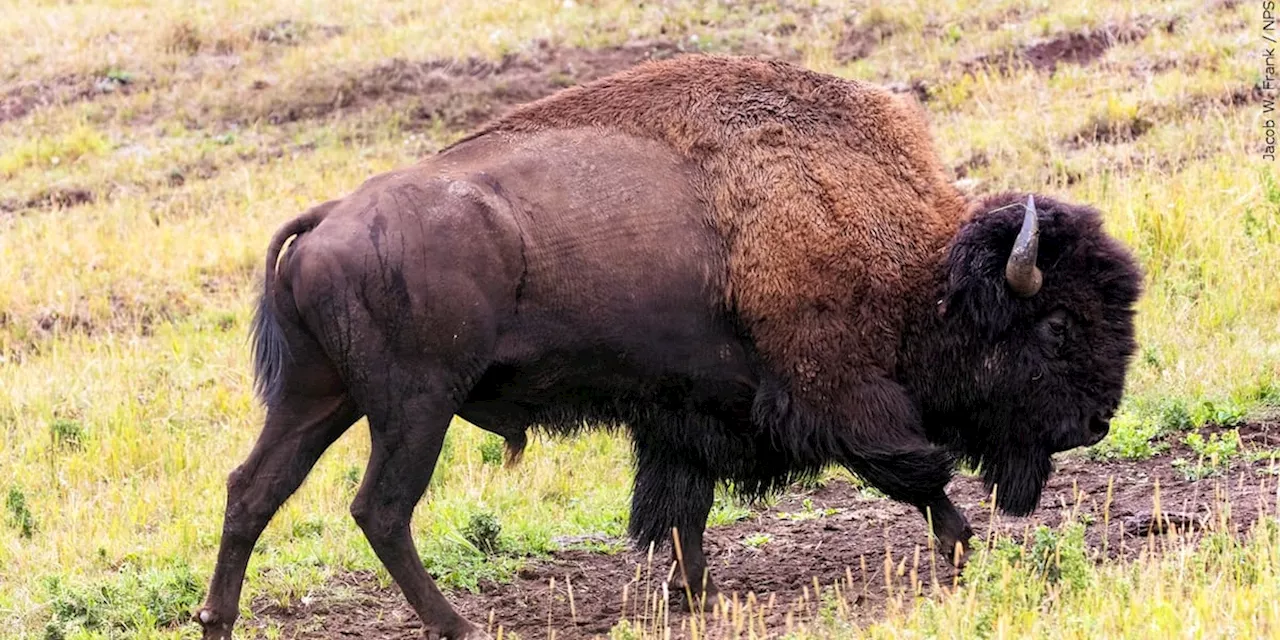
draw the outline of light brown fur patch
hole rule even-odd
[[[812,72],[785,62],[722,56],[687,56],[647,64],[532,102],[487,125],[470,138],[497,131],[536,131],[557,128],[601,127],[667,142],[701,170],[695,181],[729,250],[726,302],[742,317],[760,353],[798,394],[815,403],[836,403],[863,381],[892,375],[906,305],[924,295],[920,290],[967,213],[964,199],[944,176],[919,107],[875,85]]]

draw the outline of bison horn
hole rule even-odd
[[[1024,220],[1006,265],[1005,275],[1010,286],[1016,294],[1022,297],[1029,297],[1038,293],[1042,284],[1042,273],[1036,264],[1037,260],[1039,235],[1038,218],[1033,196],[1029,196],[1025,208]]]

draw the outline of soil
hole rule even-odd
[[[877,497],[841,480],[834,480],[819,488],[797,491],[744,520],[707,531],[706,550],[720,591],[739,604],[737,625],[748,602],[753,602],[754,630],[777,635],[817,614],[816,584],[827,596],[834,594],[855,619],[873,620],[916,588],[939,598],[957,578],[955,569],[928,549],[925,524],[914,508]],[[1086,524],[1086,540],[1096,559],[1128,559],[1194,539],[1203,530],[1212,529],[1241,534],[1264,513],[1274,513],[1273,467],[1266,461],[1239,460],[1226,472],[1193,481],[1171,463],[1178,458],[1195,461],[1195,453],[1174,439],[1166,452],[1144,461],[1094,461],[1078,455],[1062,460],[1034,514],[1023,518],[993,515],[979,478],[957,477],[948,491],[982,538],[997,532],[1022,541],[1037,524],[1055,527],[1070,517]],[[665,550],[652,557],[633,550],[610,556],[576,547],[528,563],[511,584],[483,584],[479,593],[454,592],[448,597],[465,617],[496,632],[497,625],[524,638],[582,638],[605,636],[622,618],[651,629],[653,603],[661,601],[662,584],[671,567]],[[285,638],[353,637],[399,639],[422,638],[420,624],[395,587],[381,587],[371,572],[342,574],[305,603],[287,609],[255,602],[253,627],[272,622],[282,625]],[[1246,451],[1269,451],[1280,447],[1280,421],[1245,425],[1238,429]],[[729,635],[735,622],[720,613],[707,613],[701,636],[715,638]],[[673,605],[666,615],[676,637],[687,636],[689,616]]]
[[[446,129],[463,130],[474,127],[512,107],[550,94],[560,89],[617,72],[646,60],[670,57],[684,52],[679,44],[657,41],[632,43],[598,49],[553,47],[543,42],[530,53],[510,54],[495,62],[478,58],[414,61],[395,59],[353,74],[334,84],[325,79],[317,86],[301,87],[283,102],[263,104],[260,112],[242,114],[251,118],[260,118],[275,124],[327,116],[332,113],[356,110],[401,99],[410,103],[407,110],[412,121],[439,121]]]
[[[314,37],[325,38],[335,37],[344,34],[347,29],[338,25],[315,24],[303,21],[285,19],[258,27],[252,31],[252,39],[257,42],[287,46],[296,46]]]
[[[1107,25],[1097,29],[1069,32],[1008,52],[987,54],[968,61],[963,65],[968,69],[987,67],[1003,73],[1027,65],[1036,71],[1051,73],[1063,64],[1087,65],[1096,61],[1114,45],[1141,41],[1156,27],[1171,32],[1176,29],[1179,20],[1173,19],[1158,22],[1152,18],[1144,17],[1129,23]]]
[[[55,105],[63,105],[86,100],[110,93],[128,93],[138,89],[141,83],[129,76],[91,76],[69,75],[42,80],[24,82],[0,92],[0,123],[20,118],[37,109]]]
[[[1079,130],[1068,136],[1064,142],[1071,148],[1080,148],[1091,145],[1104,144],[1115,144],[1133,141],[1149,132],[1155,125],[1151,119],[1139,116],[1120,118],[1096,117],[1092,119]]]
[[[845,63],[867,57],[884,41],[896,33],[896,25],[891,22],[880,22],[864,27],[852,24],[847,21],[845,30],[834,52],[834,56],[837,61]]]

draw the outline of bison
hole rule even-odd
[[[271,239],[253,330],[256,389],[266,407],[265,426],[248,458],[229,475],[222,540],[207,599],[196,615],[206,638],[230,637],[248,557],[260,533],[328,446],[363,415],[368,418],[373,450],[351,514],[432,637],[463,638],[484,635],[452,609],[422,565],[411,538],[410,517],[428,484],[454,414],[505,439],[514,460],[533,425],[564,434],[589,424],[624,425],[633,440],[636,466],[629,532],[642,547],[673,540],[679,552],[675,587],[701,599],[716,592],[701,546],[716,484],[756,497],[836,463],[925,515],[943,552],[960,561],[973,532],[944,491],[959,462],[980,467],[1000,509],[1019,515],[1034,510],[1052,468],[1052,453],[1099,442],[1108,432],[1134,348],[1133,309],[1142,277],[1126,248],[1103,232],[1098,211],[1033,194],[1005,193],[968,201],[944,177],[919,106],[870,84],[820,74],[783,62],[725,56],[688,56],[646,64],[524,105],[417,165],[373,177],[347,197],[323,203],[287,223]]]

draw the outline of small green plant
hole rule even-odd
[[[1091,565],[1085,540],[1085,526],[1081,523],[1072,523],[1057,530],[1041,525],[1037,527],[1033,533],[1033,542],[1030,549],[1029,559],[1034,570],[1050,584],[1058,586],[1070,593],[1079,593],[1088,587],[1092,578],[1090,571]]]
[[[1163,369],[1164,358],[1159,345],[1144,345],[1141,351],[1141,360],[1143,364],[1152,368],[1158,371]]]
[[[1163,432],[1181,431],[1193,427],[1192,416],[1185,403],[1175,399],[1168,399],[1159,403],[1155,408],[1155,413],[1158,417],[1158,425]]]
[[[943,41],[951,45],[958,43],[963,37],[963,30],[958,23],[950,23],[944,30],[942,37]]]
[[[1170,445],[1159,440],[1161,429],[1157,420],[1142,417],[1131,412],[1119,414],[1113,421],[1110,435],[1097,445],[1088,449],[1086,455],[1095,460],[1123,459],[1128,460],[1145,460],[1166,451]]]
[[[317,519],[306,519],[298,522],[294,524],[292,533],[294,538],[313,538],[318,537],[324,532],[325,524],[323,520]]]
[[[103,74],[106,79],[121,85],[129,84],[134,81],[134,74],[126,70],[112,67]]]
[[[1221,402],[1215,402],[1206,400],[1195,406],[1191,413],[1192,424],[1197,427],[1209,424],[1225,427],[1231,427],[1239,425],[1244,420],[1245,412],[1243,408],[1237,404],[1229,401]]]
[[[644,637],[643,628],[638,625],[634,624],[629,620],[624,618],[618,621],[610,630],[608,636],[610,640],[639,640]]]
[[[80,422],[66,419],[56,419],[50,425],[50,432],[55,448],[73,450],[79,450],[84,447],[85,439],[85,431]]]
[[[707,521],[707,526],[721,526],[744,520],[752,515],[751,505],[733,493],[733,491],[720,486],[716,491],[716,497]]]
[[[1208,458],[1213,465],[1228,464],[1237,457],[1240,451],[1241,441],[1237,428],[1222,432],[1212,433],[1207,439],[1197,432],[1188,434],[1184,440],[1185,444],[1199,455]]]
[[[353,489],[359,486],[362,475],[361,468],[353,465],[346,468],[342,477],[344,485],[349,489]]]
[[[1206,439],[1199,431],[1188,434],[1184,439],[1184,443],[1198,455],[1194,462],[1181,458],[1175,459],[1171,464],[1189,480],[1198,480],[1228,470],[1235,461],[1242,456],[1240,436],[1238,430],[1233,429],[1228,431],[1213,433]]]
[[[487,436],[481,442],[479,446],[482,462],[488,465],[500,465],[503,460],[505,448],[504,440],[497,436]]]
[[[805,475],[797,480],[796,485],[801,489],[807,491],[815,490],[823,487],[826,483],[826,478],[824,474],[820,474]]]
[[[978,611],[969,618],[973,626],[968,635],[975,637],[990,637],[996,620],[1011,615],[1041,611],[1062,601],[1053,594],[1074,595],[1084,592],[1093,582],[1094,575],[1085,540],[1085,527],[1081,523],[1072,522],[1056,529],[1041,525],[1021,544],[1008,537],[999,537],[990,549],[982,552],[967,564],[963,572],[963,581],[981,604]]]
[[[761,548],[772,541],[772,535],[765,533],[755,533],[747,536],[743,541],[746,546],[757,549]]]
[[[486,556],[498,553],[502,549],[499,538],[501,531],[501,526],[497,518],[486,510],[472,515],[463,531],[466,539]]]
[[[18,486],[11,486],[8,491],[5,502],[10,524],[16,529],[21,537],[27,539],[32,538],[37,529],[37,524],[34,516],[27,505],[26,496]]]
[[[802,502],[802,510],[798,512],[784,512],[777,514],[777,518],[795,521],[801,521],[826,517],[838,513],[843,510],[833,507],[815,508],[811,498],[805,498]]]

